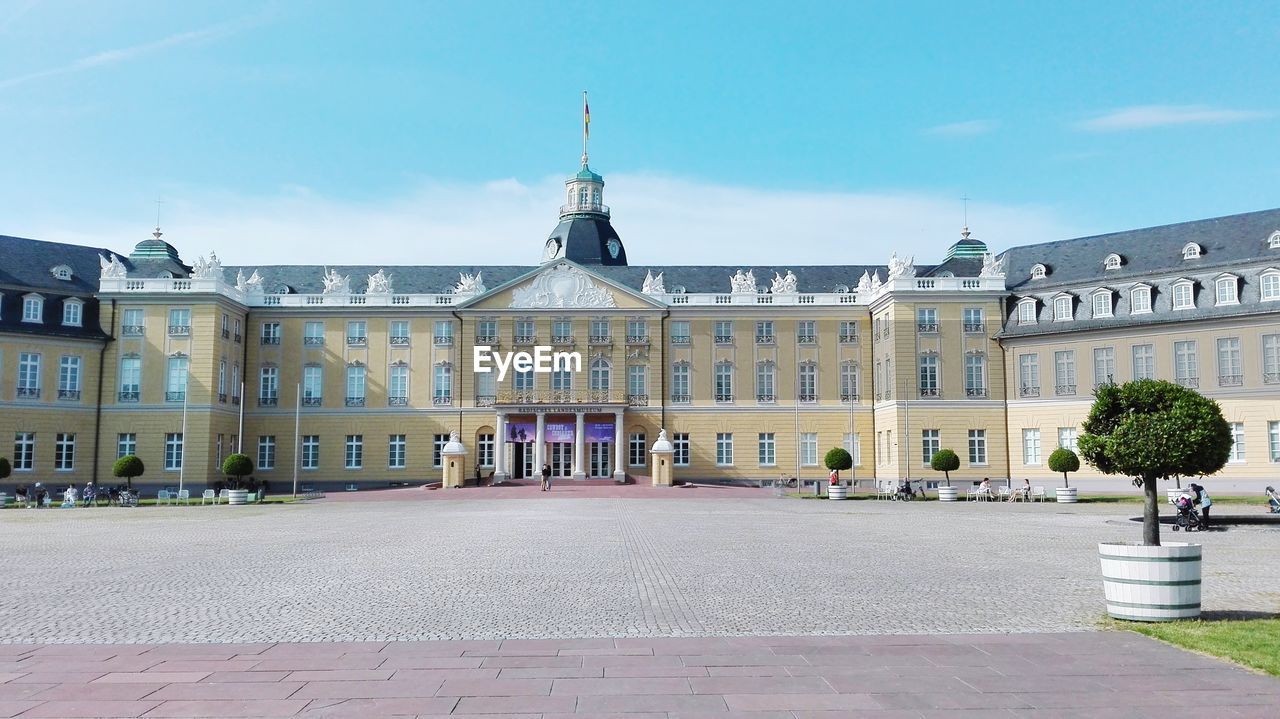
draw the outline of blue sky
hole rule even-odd
[[[969,225],[995,248],[1280,206],[1280,10],[1275,3],[845,3],[69,2],[0,0],[0,233],[101,244],[124,250],[148,235],[159,195],[166,236],[189,258],[213,248],[229,263],[297,261],[300,251],[327,262],[535,262],[560,200],[560,183],[578,164],[582,89],[592,91],[592,166],[607,177],[607,200],[633,263],[880,262],[893,250],[936,261],[964,223],[961,196],[969,195]]]

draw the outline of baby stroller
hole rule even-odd
[[[1196,508],[1194,498],[1189,495],[1184,494],[1177,497],[1173,503],[1178,513],[1172,528],[1175,532],[1180,530],[1191,531],[1197,531],[1203,529],[1199,512]]]
[[[898,501],[910,501],[916,499],[916,493],[913,489],[912,480],[901,480],[898,485],[895,493],[892,499]],[[925,496],[922,489],[919,493],[921,497]]]

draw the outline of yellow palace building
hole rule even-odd
[[[6,484],[109,482],[116,457],[135,453],[147,464],[142,484],[201,486],[219,481],[221,459],[239,449],[255,460],[257,478],[332,488],[440,480],[445,456],[458,451],[467,477],[522,478],[548,463],[557,477],[650,481],[653,446],[665,429],[676,479],[719,481],[825,477],[821,456],[834,445],[851,449],[855,479],[941,478],[927,466],[932,453],[947,446],[962,458],[953,479],[1014,478],[1053,484],[1046,457],[1058,445],[1073,446],[1096,384],[1149,377],[1178,381],[1220,401],[1237,440],[1224,477],[1253,483],[1274,477],[1280,464],[1280,209],[1013,248],[995,256],[966,230],[928,266],[894,255],[883,265],[664,266],[632,266],[603,199],[604,181],[584,159],[580,171],[568,180],[558,226],[528,253],[540,263],[526,266],[223,266],[216,256],[188,262],[157,232],[128,252],[0,236],[0,438],[15,469]],[[476,371],[538,348],[578,360],[549,371]]]

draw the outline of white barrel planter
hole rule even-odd
[[[848,488],[840,483],[835,485],[830,485],[828,489],[828,499],[835,500],[845,500],[848,496]]]
[[[1078,503],[1078,488],[1072,487],[1062,487],[1056,489],[1056,501],[1059,503]]]
[[[951,486],[940,486],[937,488],[939,501],[946,502],[953,502],[957,501],[957,487]]]
[[[1105,542],[1098,545],[1108,613],[1113,618],[1136,621],[1166,621],[1199,617],[1201,610],[1201,544],[1167,543],[1158,547],[1126,542]]]
[[[227,490],[228,504],[233,505],[243,505],[247,503],[248,490],[242,489],[232,489]]]

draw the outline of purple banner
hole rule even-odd
[[[575,441],[575,421],[557,422],[545,422],[544,435],[546,442],[560,442],[571,443]],[[532,422],[509,422],[507,428],[506,442],[533,443],[536,438],[536,424]],[[585,422],[585,442],[613,442],[615,438],[613,422]]]

